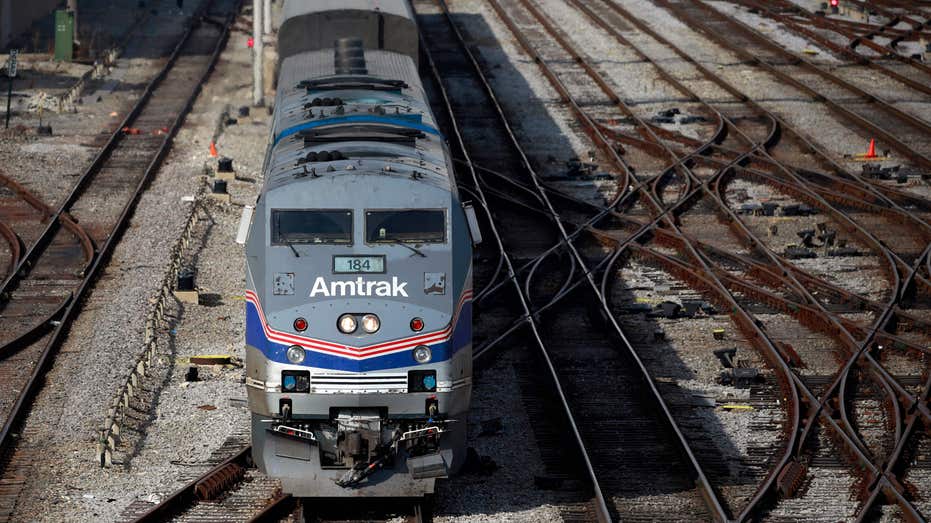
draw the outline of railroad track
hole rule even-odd
[[[0,462],[5,486],[0,497],[0,519],[9,518],[32,463],[29,449],[16,449],[17,434],[70,323],[79,310],[79,304],[125,228],[139,198],[169,150],[174,137],[225,44],[238,2],[231,0],[206,1],[163,68],[147,86],[140,99],[58,208],[52,209],[7,177],[0,178],[6,190],[0,203],[4,222],[32,223],[16,230],[20,247],[0,288],[0,419],[4,425],[0,434]],[[28,205],[39,218],[20,219]]]
[[[882,6],[874,5],[870,8],[888,17],[888,22],[878,29],[875,25],[867,28],[852,26],[840,19],[821,16],[795,4],[781,0],[763,3],[756,0],[739,0],[740,4],[763,13],[768,17],[781,22],[786,28],[802,37],[807,38],[838,55],[856,63],[865,65],[926,94],[929,90],[928,83],[931,79],[931,68],[922,61],[908,54],[903,54],[897,45],[904,41],[922,38],[916,31],[927,21],[915,21],[894,13]],[[846,40],[846,45],[841,45],[818,30],[831,31]],[[891,28],[902,22],[913,24],[913,30],[901,31]],[[888,36],[887,44],[879,44],[873,40],[878,36]],[[907,67],[895,67],[902,63]]]
[[[616,0],[486,0],[491,12],[538,71],[593,148],[591,158],[603,171],[566,181],[540,155],[526,128],[515,131],[521,113],[496,90],[500,79],[466,40],[463,19],[451,16],[443,0],[415,0],[439,115],[458,161],[460,187],[482,210],[491,239],[481,249],[476,269],[477,336],[475,355],[480,364],[510,344],[533,352],[519,375],[524,404],[540,425],[533,430],[548,472],[536,484],[553,492],[565,520],[799,520],[872,519],[882,515],[921,520],[928,512],[931,442],[923,429],[930,421],[928,360],[931,322],[926,315],[931,287],[931,203],[918,195],[849,172],[798,130],[667,39]],[[676,358],[714,360],[711,354],[647,339],[657,334],[624,314],[636,291],[621,284],[625,272],[635,269],[675,283],[714,303],[736,342],[765,373],[748,391],[747,403],[757,411],[750,425],[754,438],[737,460],[710,439],[707,425],[668,366]],[[919,167],[928,167],[920,136],[924,123],[819,68],[783,54],[721,13],[704,11],[705,4],[655,1],[708,35],[733,29],[743,47],[759,55],[753,62],[843,115],[864,132],[884,132],[883,139]],[[164,519],[167,510],[189,521],[234,508],[243,520],[279,520],[294,516],[296,504],[248,468],[240,441],[234,457],[219,454],[213,468],[155,507],[136,504],[128,520]],[[877,289],[863,289],[833,278],[828,269],[793,258],[784,249],[785,233],[773,232],[768,221],[738,212],[738,191],[765,187],[785,205],[808,205],[828,229],[848,236],[862,259],[856,267],[885,282]],[[685,131],[653,120],[618,87],[579,38],[559,28],[567,15],[589,20],[615,47],[649,67],[665,93],[702,118]],[[595,196],[571,189],[575,182],[605,181]],[[850,96],[824,96],[822,79]],[[779,225],[795,232],[808,219]]]
[[[924,169],[931,169],[931,125],[926,121],[896,107],[887,101],[878,93],[872,93],[798,55],[789,52],[749,26],[718,11],[703,1],[685,2],[664,0],[656,2],[708,38],[780,80],[820,102],[851,125],[880,138],[885,145]]]
[[[295,507],[292,499],[280,495],[280,485],[275,481],[261,475],[252,467],[249,435],[232,436],[203,463],[198,467],[206,471],[190,473],[180,479],[184,485],[157,503],[137,500],[128,506],[121,515],[121,521],[127,522],[198,521],[278,521],[288,516]]]
[[[492,207],[496,215],[503,213],[501,204],[530,214],[537,227],[530,232],[513,224],[521,223],[513,213],[507,213],[508,232],[545,241],[548,224],[555,225],[555,245],[547,242],[529,254],[530,259],[516,267],[516,272],[505,280],[520,281],[519,290],[528,312],[515,323],[519,327],[532,317],[535,337],[568,422],[564,440],[573,435],[594,495],[589,514],[598,519],[669,516],[687,519],[707,519],[721,509],[700,464],[670,414],[670,409],[612,314],[603,283],[595,277],[617,260],[618,251],[604,250],[600,244],[579,239],[587,227],[613,213],[607,209],[587,217],[585,223],[563,223],[571,211],[557,211],[547,197],[555,191],[543,186],[511,130],[506,113],[498,107],[498,136],[493,134],[490,119],[475,108],[498,106],[479,64],[456,63],[456,57],[469,56],[468,47],[460,41],[464,53],[449,49],[442,44],[459,40],[455,25],[442,30],[421,14],[421,26],[431,49],[439,45],[440,73],[456,72],[454,82],[461,82],[462,71],[472,67],[476,80],[489,96],[485,101],[468,100],[458,107],[452,101],[451,111],[461,122],[464,134],[481,132],[488,142],[512,145],[520,171],[506,175],[479,167],[479,159],[494,165],[502,165],[502,150],[479,146],[469,155],[490,199],[500,201]],[[619,162],[619,188],[636,182]],[[652,454],[657,461],[672,464],[668,467],[652,467],[649,459],[638,461],[633,456]],[[621,190],[611,205],[618,207],[634,205]],[[624,231],[608,229],[599,231],[602,237],[628,236]],[[504,243],[518,243],[518,253],[528,246],[505,233]],[[477,347],[479,358],[502,337]],[[586,206],[562,194],[560,205]],[[597,379],[603,376],[623,376],[619,381]],[[650,488],[663,492],[664,496],[650,497]],[[462,92],[467,86],[451,85],[450,90]],[[653,181],[636,181],[640,187],[649,187]],[[703,498],[708,498],[710,507],[704,507]],[[495,11],[506,19],[499,5]],[[567,325],[561,319],[576,323]]]
[[[344,503],[324,501],[298,500],[282,494],[279,482],[263,475],[252,465],[248,434],[232,436],[203,463],[198,466],[204,472],[195,472],[182,477],[183,486],[156,503],[138,500],[129,505],[121,514],[120,521],[124,523],[142,523],[172,521],[178,523],[212,521],[263,523],[286,521],[304,522],[395,520],[401,513],[412,523],[429,521],[428,503],[423,501],[383,502],[367,504],[357,499],[354,507],[347,507]]]
[[[624,157],[636,158],[631,149],[665,158],[669,167],[642,180],[630,175],[622,158],[614,158],[619,188],[629,187],[648,211],[630,205],[622,188],[605,208],[539,184],[528,165],[529,179],[520,179],[499,153],[488,158],[506,166],[497,173],[477,167],[476,187],[486,185],[490,197],[561,223],[570,231],[582,231],[616,247],[610,264],[631,251],[706,294],[726,309],[748,343],[767,361],[780,388],[786,415],[780,428],[796,435],[781,443],[783,450],[767,458],[750,497],[744,492],[705,496],[714,519],[746,519],[765,511],[792,510],[792,496],[805,482],[806,463],[817,467],[811,448],[814,441],[830,448],[829,455],[850,455],[861,471],[850,471],[852,480],[866,481],[871,488],[847,517],[870,518],[882,493],[908,518],[920,514],[894,483],[878,464],[900,460],[904,447],[925,441],[914,431],[919,418],[926,418],[927,387],[919,373],[896,378],[876,361],[881,346],[894,346],[914,362],[924,362],[929,324],[901,300],[906,293],[928,293],[926,200],[850,174],[784,122],[674,46],[615,3],[567,1],[617,39],[619,45],[634,47],[615,25],[621,18],[694,67],[693,71],[715,84],[730,101],[711,103],[686,88],[687,74],[679,78],[640,50],[641,57],[661,71],[660,76],[708,114],[711,132],[701,140],[652,125],[624,104],[606,80],[532,2],[488,2],[607,159],[619,143],[629,148]],[[865,297],[776,252],[753,221],[737,216],[726,190],[735,179],[748,179],[785,193],[825,213],[832,225],[853,235],[875,259],[876,269],[890,280],[888,291]],[[570,318],[584,317],[584,311],[574,310],[566,288],[581,286],[571,271],[600,272],[601,288],[609,289],[616,274],[590,259],[563,252],[562,288],[541,302],[543,311],[558,302]],[[493,290],[524,277],[528,283],[554,250],[572,251],[575,232],[555,238],[557,245],[519,266],[504,262],[510,269]],[[439,44],[438,62],[453,73],[446,78],[453,92],[472,92],[476,87],[458,85],[468,65],[481,72],[479,64],[455,63],[456,52]],[[797,350],[775,336],[780,330],[776,322],[817,333],[825,346],[813,343]],[[469,102],[463,130],[485,123],[487,142],[500,142],[487,129],[489,116],[482,111],[498,104]],[[833,373],[826,383],[811,384],[802,369],[806,361],[827,367]],[[521,327],[544,312],[534,312],[533,285],[518,289],[526,311]],[[877,321],[851,320],[840,313],[852,305],[873,310]],[[605,217],[626,224],[628,235],[595,227]],[[894,228],[896,219],[912,228],[890,244],[883,232]],[[880,102],[875,110],[888,122],[903,115]],[[551,208],[547,194],[562,205],[572,201],[575,213]],[[432,44],[452,41],[453,30],[439,31]],[[705,213],[723,216],[722,225],[695,218]],[[587,205],[596,218],[579,220],[579,207]],[[611,104],[624,113],[612,119],[602,109]],[[910,318],[907,328],[897,332],[895,318]],[[821,173],[797,166],[811,164],[828,167]],[[608,102],[593,102],[591,96],[600,89]],[[593,81],[586,90],[578,83],[583,74]],[[809,479],[810,502],[820,495]],[[563,405],[573,419],[572,396]],[[542,348],[553,341],[543,331]],[[598,488],[598,473],[590,472],[592,483]],[[553,54],[555,40],[564,55]],[[558,375],[550,359],[546,359],[550,372]],[[584,455],[586,441],[577,442]],[[422,15],[422,28],[431,22]],[[513,197],[515,188],[525,199]]]
[[[20,263],[23,253],[41,234],[43,227],[43,220],[55,212],[38,198],[33,195],[25,188],[2,172],[0,172],[0,215],[2,219],[0,223],[0,232],[6,243],[7,248],[3,252],[7,262],[1,265],[5,267],[2,278],[6,278],[13,274]]]

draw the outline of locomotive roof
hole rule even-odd
[[[297,1],[291,0],[286,2],[283,8],[283,20],[314,13],[329,11],[346,10],[372,11],[376,10],[382,13],[412,19],[413,15],[408,4],[407,0],[319,0],[309,1],[303,0]]]
[[[417,186],[431,186],[448,192],[454,188],[442,155],[436,156],[425,154],[422,149],[400,148],[393,152],[390,144],[374,144],[370,142],[342,142],[335,145],[321,146],[308,149],[295,144],[291,151],[282,151],[268,167],[263,192],[269,192],[291,184],[312,184],[319,179],[349,176],[370,176],[373,182],[387,178],[407,180]],[[344,154],[348,154],[349,158],[311,163],[301,163],[296,161],[312,150],[319,151],[328,150],[339,150]],[[352,158],[353,149],[363,149],[374,150],[378,155],[362,158]]]
[[[330,48],[306,52],[285,58],[281,64],[278,80],[278,96],[297,91],[296,86],[301,82],[335,75],[334,50]],[[424,89],[419,76],[416,64],[409,56],[391,51],[366,49],[364,52],[365,66],[368,71],[367,76],[396,80],[403,80],[410,87],[404,91],[424,100]]]
[[[450,177],[443,140],[428,105],[415,63],[409,56],[389,51],[365,50],[366,75],[335,75],[333,48],[289,56],[282,63],[271,139],[272,143],[266,167],[265,192],[295,183],[310,184],[323,177],[368,175],[406,179],[414,183],[455,192],[455,185]],[[338,134],[339,138],[313,140],[309,135]],[[375,135],[382,139],[356,140],[352,138]],[[322,106],[319,102],[328,97],[331,101]],[[335,98],[341,101],[337,104],[331,102]]]
[[[410,58],[401,54],[385,51],[365,51],[366,75],[338,76],[335,72],[332,49],[303,53],[285,59],[280,73],[273,126],[273,141],[277,141],[298,129],[325,124],[338,116],[358,120],[360,115],[377,115],[388,121],[397,121],[409,127],[416,127],[430,133],[436,133],[436,124],[433,119],[416,66]],[[312,106],[313,100],[338,98],[343,102],[336,106]],[[401,87],[380,89],[376,85],[366,89],[365,82],[398,82]],[[323,88],[308,87],[307,82],[330,82],[334,83]]]
[[[302,53],[332,47],[334,41],[343,38],[356,38],[361,40],[365,49],[383,49],[405,54],[415,61],[419,60],[419,43],[417,25],[412,11],[406,0],[287,0],[284,5],[282,22],[278,34],[278,52],[281,59]]]

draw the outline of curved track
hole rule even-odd
[[[480,357],[491,347],[553,309],[573,319],[585,314],[574,306],[581,293],[590,308],[602,308],[607,332],[626,342],[609,300],[618,265],[635,255],[701,292],[727,311],[750,345],[767,361],[785,400],[784,440],[749,495],[714,483],[713,456],[695,445],[698,435],[674,429],[669,435],[690,464],[712,519],[745,520],[785,509],[809,468],[827,459],[811,445],[828,434],[833,445],[828,454],[854,466],[846,472],[867,488],[856,509],[856,518],[870,518],[879,504],[889,502],[908,519],[923,519],[911,493],[905,492],[895,470],[903,466],[902,455],[925,440],[918,429],[928,423],[927,384],[922,372],[931,326],[920,310],[910,310],[916,298],[928,302],[929,201],[847,171],[797,131],[692,58],[613,1],[565,1],[654,68],[661,78],[703,113],[706,123],[701,139],[684,135],[647,121],[616,92],[608,79],[535,1],[487,2],[554,90],[614,172],[617,191],[606,206],[583,200],[540,181],[507,122],[507,117],[466,42],[460,42],[470,63],[457,63],[448,42],[462,35],[456,28],[440,30],[426,42],[441,57],[439,71],[451,85],[471,66],[491,101],[450,109],[464,128],[486,125],[497,111],[507,134],[484,136],[491,142],[511,141],[518,154],[510,163],[482,148],[487,157],[467,164],[475,175],[473,190],[497,215],[504,213],[494,201],[548,219],[553,246],[530,251],[527,263],[510,263],[504,246],[486,297],[513,281],[526,314],[476,351]],[[737,182],[758,184],[810,206],[827,218],[829,227],[851,235],[886,282],[886,292],[865,296],[788,257],[762,234],[758,221],[739,215],[727,189]],[[785,54],[727,18],[704,11],[704,4],[657,1],[707,34],[739,33],[744,51],[729,43],[732,52],[756,53],[755,63],[837,111],[868,132],[884,132],[887,142],[920,166],[926,165],[922,141],[903,129],[924,133],[925,123],[813,65]],[[558,346],[567,326],[557,324],[557,332],[533,329],[586,467],[595,495],[594,506],[606,505],[608,518],[629,516],[621,505],[603,495],[603,475],[589,457],[597,454],[596,431],[574,421],[591,415],[571,394],[573,371],[559,367]],[[813,331],[833,347],[834,366],[806,347],[793,348],[778,339],[774,320]],[[838,103],[779,69],[798,66],[851,93]],[[891,351],[916,363],[913,375],[894,376],[879,362]],[[659,46],[690,66],[690,74],[676,73],[650,55]],[[634,152],[661,159],[665,166],[653,174],[639,177],[627,157],[649,168]],[[719,92],[705,99],[686,86],[696,76],[706,78]],[[678,421],[658,390],[648,399],[664,413],[667,429]],[[651,39],[649,52],[626,39],[625,33]],[[592,240],[611,248],[607,255],[593,256]],[[802,370],[807,363],[830,371],[818,377]],[[426,34],[440,23],[420,16]],[[639,379],[653,383],[648,370],[641,362]],[[540,279],[549,281],[549,291],[536,289]],[[716,222],[698,219],[705,212],[718,217]],[[602,352],[588,364],[611,360]],[[627,342],[627,352],[637,359],[637,350]],[[865,318],[850,313],[860,310],[870,311]],[[637,466],[621,459],[620,468]],[[417,3],[419,11],[434,12]]]
[[[171,142],[200,90],[200,86],[210,73],[228,36],[237,3],[233,0],[216,0],[205,3],[161,70],[146,88],[140,99],[59,207],[54,210],[7,177],[0,180],[16,199],[0,208],[14,213],[0,215],[5,224],[16,224],[22,247],[0,287],[0,419],[0,451],[5,487],[0,503],[4,518],[11,513],[31,460],[27,449],[16,450],[16,435],[70,322],[79,310],[79,304],[127,225],[140,195],[170,149]],[[24,201],[38,216],[23,218]]]

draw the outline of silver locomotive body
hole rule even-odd
[[[281,62],[273,128],[265,165],[265,185],[256,205],[246,246],[246,382],[253,419],[253,457],[262,471],[281,480],[286,493],[303,497],[411,497],[431,493],[435,479],[457,471],[465,457],[466,417],[471,395],[471,235],[455,185],[447,150],[433,118],[417,72],[416,27],[406,2],[350,1],[330,10],[324,2],[288,2],[278,40],[288,49]],[[331,40],[324,45],[300,31],[308,27],[325,27]],[[383,33],[386,29],[407,32],[395,38]],[[373,30],[382,34],[353,34]]]

